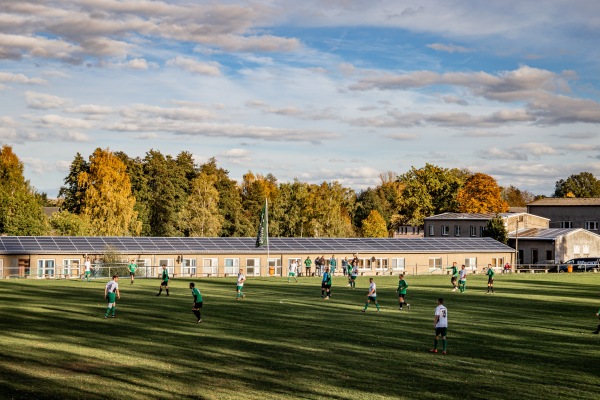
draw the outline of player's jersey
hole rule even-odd
[[[238,274],[237,286],[243,286],[244,284],[245,279],[245,275],[243,274]]]
[[[306,259],[304,262],[304,263],[306,267],[310,267],[312,265],[312,261],[310,259]]]
[[[461,268],[460,273],[459,279],[464,281],[465,280],[466,280],[467,273],[466,269],[462,269]]]
[[[400,279],[402,280],[399,280],[399,285],[397,291],[398,289],[399,294],[406,294],[406,290],[408,287],[408,285],[404,279]]]
[[[358,267],[356,266],[355,265],[352,269],[351,275],[353,276],[357,276],[358,274]]]
[[[106,287],[107,293],[115,293],[118,288],[118,284],[116,281],[112,280],[106,284]]]
[[[134,263],[130,263],[128,266],[131,273],[134,273],[136,271],[137,267],[138,266]]]
[[[337,265],[336,259],[335,258],[331,258],[333,259],[330,259],[330,266],[332,267],[336,267]]]
[[[162,273],[162,279],[164,282],[168,282],[169,280],[169,274],[167,269],[164,269]]]
[[[438,321],[436,324],[436,328],[446,328],[448,327],[447,310],[445,306],[443,305],[438,305],[435,310],[435,315],[439,317]]]
[[[376,297],[376,284],[373,282],[371,282],[369,288],[369,296],[374,297]]]
[[[489,278],[493,278],[495,274],[494,270],[492,268],[488,268],[487,274]]]
[[[292,263],[290,266],[289,272],[291,273],[295,273],[297,269],[297,265],[296,263]]]
[[[89,261],[85,261],[84,266],[85,266],[85,270],[86,272],[90,272],[91,266],[91,262]]]
[[[195,286],[192,290],[192,295],[194,298],[194,302],[198,303],[201,302],[202,302],[202,296],[200,291]]]
[[[458,275],[458,268],[455,266],[453,266],[446,269],[451,269],[452,271],[452,275],[453,277],[457,277]]]
[[[327,272],[326,271],[323,275],[323,277],[322,282],[327,285],[331,285],[331,274]]]

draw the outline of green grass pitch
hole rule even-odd
[[[115,319],[103,320],[106,304],[102,294],[107,280],[87,282],[73,281],[0,280],[0,399],[31,399],[291,399],[382,399],[386,398],[435,399],[467,398],[496,399],[597,399],[600,380],[600,336],[591,334],[599,322],[595,314],[600,306],[600,273],[496,275],[495,295],[486,295],[486,277],[469,275],[466,293],[452,292],[448,276],[407,276],[410,311],[397,311],[397,277],[376,277],[381,314],[371,305],[365,314],[360,312],[367,296],[368,277],[359,277],[356,290],[348,288],[344,277],[334,277],[331,300],[321,300],[320,278],[300,278],[298,283],[288,283],[286,278],[248,278],[245,288],[246,299],[235,301],[235,278],[193,279],[204,296],[203,324],[196,324],[191,309],[190,279],[173,279],[170,285],[171,297],[157,296],[159,280],[137,280],[132,286],[126,276],[120,279],[121,296]],[[430,354],[433,338],[433,314],[438,296],[444,298],[449,314],[448,355]]]

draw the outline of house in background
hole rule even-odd
[[[600,235],[581,228],[548,228],[546,229],[534,228],[528,229],[520,229],[509,233],[509,238],[508,245],[518,251],[518,255],[517,259],[519,264],[534,264],[540,262],[546,263],[561,262],[580,257],[593,257],[600,256]]]
[[[550,228],[582,228],[596,233],[600,232],[599,228],[600,220],[600,198],[545,198],[537,200],[527,205],[527,212],[550,219]]]
[[[526,213],[451,213],[449,212],[428,217],[424,219],[424,232],[426,237],[483,237],[483,232],[488,222],[498,214],[503,220],[507,232],[512,232],[518,229],[531,228],[549,228],[549,219]]]

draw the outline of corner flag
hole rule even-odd
[[[265,198],[265,204],[262,209],[258,230],[256,242],[256,247],[260,247],[268,244],[268,208],[267,201]]]

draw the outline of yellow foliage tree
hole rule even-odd
[[[475,173],[466,180],[464,185],[459,191],[457,195],[457,199],[459,206],[459,211],[466,213],[498,213],[508,211],[508,204],[501,198],[501,190],[494,178],[486,174],[480,173]]]
[[[388,237],[388,234],[385,220],[378,211],[372,210],[367,218],[362,221],[362,232],[364,237],[377,238]]]
[[[224,219],[219,212],[219,193],[215,186],[217,179],[216,175],[211,175],[201,172],[192,182],[192,189],[186,204],[180,213],[180,219],[181,229],[188,235],[192,237],[215,237],[219,236]]]
[[[132,193],[130,179],[126,171],[126,165],[110,151],[97,148],[90,157],[89,164],[89,172],[84,172],[79,175],[79,184],[86,189],[83,203],[82,214],[89,218],[91,234],[101,236],[121,236],[138,235],[141,230],[141,223],[137,219],[137,212],[133,209],[136,201]]]

